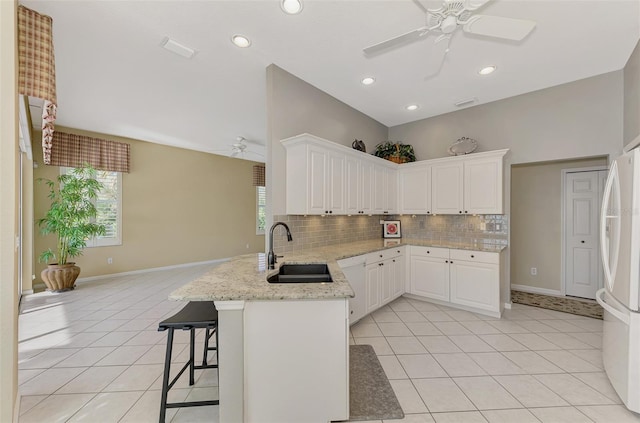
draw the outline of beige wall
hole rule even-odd
[[[18,258],[15,243],[17,234],[18,198],[18,149],[17,68],[17,0],[5,1],[0,3],[0,49],[2,59],[0,65],[0,332],[2,336],[0,343],[0,422],[12,422],[17,394],[17,359],[18,269]]]
[[[134,140],[58,127],[58,130],[125,142],[131,144],[131,172],[123,175],[123,242],[122,246],[88,248],[75,260],[82,269],[81,277],[86,277],[225,258],[244,253],[263,251],[264,235],[256,236],[256,192],[252,182],[252,170],[253,162]],[[48,206],[46,185],[35,182],[34,191],[35,219],[42,217]],[[59,167],[42,165],[41,148],[34,148],[34,158],[40,165],[34,172],[34,178],[55,178],[59,172]],[[45,238],[35,229],[35,256],[55,242],[53,235]],[[37,280],[44,264],[36,263]],[[113,265],[107,265],[107,257],[113,258]]]
[[[606,166],[607,162],[606,158],[545,163],[537,163],[515,166],[511,170],[511,228],[510,258],[511,284],[521,285],[557,291],[561,291],[562,221],[562,169]],[[530,267],[537,267],[537,276],[530,275]]]
[[[640,134],[640,41],[636,46],[624,69],[624,144],[631,142]]]
[[[418,160],[422,160],[446,156],[448,146],[462,136],[475,138],[479,144],[478,152],[507,148],[511,150],[508,158],[511,163],[523,163],[606,155],[616,156],[621,152],[623,120],[623,71],[618,71],[542,90],[390,128],[388,138],[414,145]]]
[[[267,210],[268,220],[272,215],[285,215],[285,191],[284,182],[286,177],[285,162],[286,158],[284,148],[280,145],[280,140],[303,133],[309,133],[349,147],[356,138],[364,141],[368,152],[372,152],[376,144],[387,139],[387,127],[280,68],[271,64],[267,69],[267,125],[268,131],[267,164],[267,196],[270,209]]]

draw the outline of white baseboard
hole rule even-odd
[[[504,308],[506,309],[510,309],[508,310],[512,309],[512,303],[508,302],[510,303],[504,303]]]
[[[213,260],[180,264],[160,267],[143,269],[131,271],[116,273],[80,278],[76,279],[76,283],[84,283],[103,279],[107,278],[125,276],[158,271],[168,270],[187,267],[209,264],[218,264],[230,260],[230,258],[225,258],[221,259],[217,259]],[[34,284],[34,287],[45,287],[44,283],[40,283],[38,284]],[[33,290],[29,290],[32,292],[23,292],[23,294],[33,294]]]
[[[21,402],[21,396],[22,396],[19,390],[18,391],[14,406],[13,419],[13,423],[18,423],[19,416],[20,412]]]
[[[29,290],[24,290],[22,291],[22,295],[29,295],[34,293],[34,290],[32,289],[27,289]]]
[[[538,294],[556,296],[560,296],[560,297],[564,296],[560,290],[556,290],[536,287],[529,286],[525,285],[511,284],[511,289],[519,291]]]

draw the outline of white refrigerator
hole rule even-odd
[[[605,286],[597,292],[596,299],[604,309],[603,340],[602,352],[605,370],[611,383],[627,408],[635,412],[640,412],[640,292],[640,150],[635,148],[616,159],[612,164],[605,187],[601,213],[600,233],[602,259],[605,279]]]

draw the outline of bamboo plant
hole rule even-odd
[[[39,256],[39,261],[47,263],[52,260],[57,260],[58,265],[66,265],[69,259],[81,255],[89,239],[105,233],[105,226],[94,222],[98,212],[94,203],[102,187],[102,183],[96,179],[96,170],[89,166],[73,169],[68,173],[59,175],[56,181],[43,178],[49,189],[48,197],[51,201],[51,205],[45,216],[37,221],[43,235],[53,234],[57,235],[57,248],[55,253],[50,247]]]

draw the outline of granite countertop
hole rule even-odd
[[[268,283],[266,278],[278,270],[267,270],[266,255],[261,253],[237,256],[221,264],[195,280],[176,290],[169,295],[170,300],[195,301],[272,300],[326,299],[354,297],[354,292],[336,261],[402,245],[426,246],[500,253],[506,247],[493,245],[444,242],[419,239],[379,239],[327,246],[288,254],[281,258],[277,266],[287,263],[292,264],[327,263],[334,282],[328,283],[286,283],[276,284]]]

